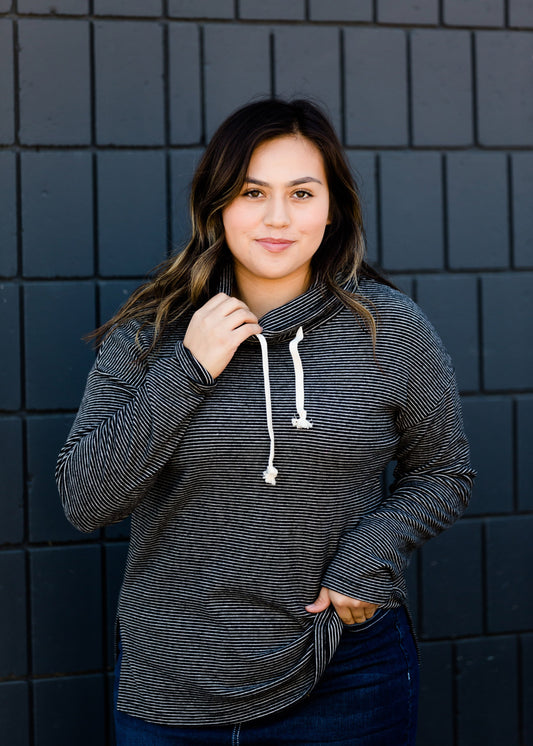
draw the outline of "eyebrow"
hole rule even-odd
[[[310,176],[306,176],[295,180],[288,182],[289,187],[295,186],[303,184],[310,182],[314,182],[322,185],[322,181],[314,177]],[[269,183],[252,177],[246,177],[245,183],[254,184],[266,187],[270,186]]]

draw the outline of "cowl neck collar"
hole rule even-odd
[[[293,338],[301,326],[306,333],[338,313],[346,306],[328,289],[323,281],[316,280],[305,292],[285,304],[266,313],[259,321],[263,329],[262,334],[269,342],[280,341]],[[235,279],[232,265],[228,263],[224,267],[220,276],[218,291],[230,295],[234,293]],[[350,279],[340,286],[348,292],[354,292],[357,288],[357,283],[355,279]],[[257,343],[257,339],[253,337],[250,341]]]

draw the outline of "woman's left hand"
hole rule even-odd
[[[336,608],[337,613],[343,622],[347,624],[361,623],[371,618],[378,608],[378,605],[369,602],[358,600],[334,591],[328,588],[322,587],[318,596],[314,603],[306,606],[305,609],[311,613],[318,613],[324,611],[331,603]]]

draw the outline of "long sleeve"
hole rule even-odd
[[[396,606],[404,601],[406,594],[404,574],[413,550],[454,523],[467,507],[475,474],[470,465],[468,444],[464,433],[459,395],[451,363],[431,327],[426,347],[421,348],[419,358],[412,361],[414,373],[408,387],[406,402],[397,415],[399,442],[396,454],[397,464],[390,493],[376,509],[362,517],[358,524],[342,536],[336,553],[323,578],[323,586],[349,596],[387,606]]]
[[[159,358],[151,365],[140,361],[136,338],[137,324],[131,322],[112,333],[102,346],[89,376],[80,408],[65,445],[59,454],[56,472],[56,478],[66,516],[72,524],[82,531],[88,531],[122,519],[132,512],[177,447],[191,417],[215,384],[213,379],[180,342],[175,345],[175,355]]]

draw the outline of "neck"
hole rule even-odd
[[[235,268],[236,294],[250,309],[259,319],[272,310],[284,305],[305,292],[310,284],[310,277],[308,272],[301,276],[279,279],[268,279],[245,276]]]

